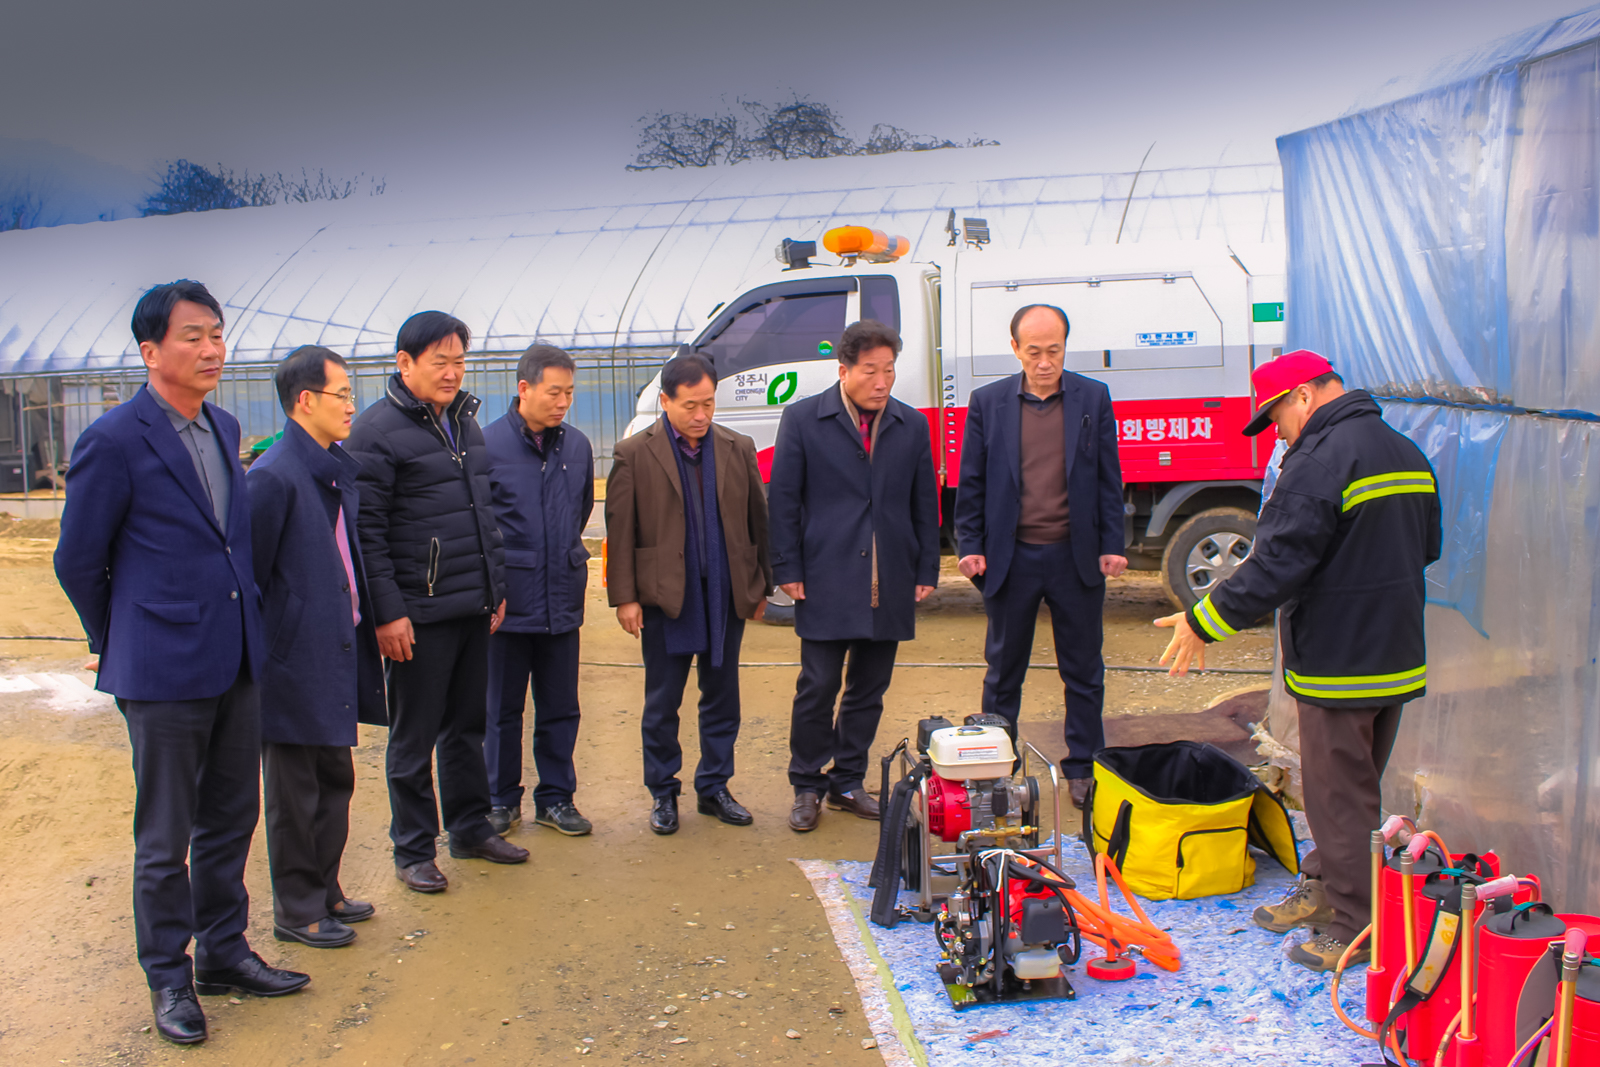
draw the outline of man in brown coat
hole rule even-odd
[[[728,791],[740,721],[738,663],[745,619],[760,620],[773,587],[768,551],[767,510],[753,440],[714,423],[716,371],[703,356],[689,354],[669,360],[662,372],[662,420],[616,445],[606,491],[607,591],[623,629],[641,639],[645,670],[645,703],[641,726],[646,785],[655,799],[649,825],[657,835],[677,832],[682,751],[678,735],[680,706],[692,661],[698,659],[700,759],[694,779],[699,811],[734,825],[749,825],[753,817]]]

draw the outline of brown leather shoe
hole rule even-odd
[[[436,893],[444,891],[448,885],[447,879],[439,870],[433,860],[426,860],[407,866],[396,865],[396,876],[411,890],[422,893]]]
[[[817,793],[806,791],[797,794],[789,816],[789,827],[796,832],[808,832],[814,830],[820,821],[821,799]]]
[[[863,819],[880,820],[880,810],[879,803],[862,789],[859,788],[848,793],[838,794],[830,792],[827,798],[827,805],[830,809],[849,812]]]
[[[457,845],[452,836],[449,848],[450,855],[454,858],[478,858],[501,864],[521,864],[529,858],[528,850],[510,843],[497,835],[492,834],[483,841],[474,845],[462,847]]]
[[[1069,778],[1067,782],[1072,805],[1081,810],[1088,796],[1093,779],[1086,777],[1084,778]]]

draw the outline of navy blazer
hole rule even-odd
[[[262,741],[295,745],[354,746],[357,741],[357,721],[381,726],[388,723],[382,667],[357,533],[360,463],[338,446],[324,450],[298,423],[288,420],[282,437],[251,465],[249,475],[255,579],[262,593],[264,634],[268,652],[260,680]],[[362,616],[359,626],[354,623],[348,578],[333,534],[339,507],[343,506]]]
[[[806,598],[795,605],[796,634],[807,640],[912,640],[915,635],[915,585],[937,585],[940,564],[938,502],[927,419],[920,412],[891,397],[886,404],[871,461],[836,386],[786,407],[777,433],[768,496],[774,584],[804,582]],[[875,534],[878,552],[879,608],[871,608],[871,548]]]
[[[483,428],[494,516],[504,539],[506,574],[506,617],[497,632],[563,634],[582,626],[590,555],[581,538],[594,507],[594,466],[590,442],[580,430],[562,423],[556,427],[543,457],[528,440],[521,416],[513,410]]]
[[[144,386],[129,400],[93,421],[77,440],[67,475],[67,494],[54,561],[57,577],[81,619],[92,654],[101,657],[96,688],[127,700],[166,701],[209,699],[225,693],[242,673],[259,679],[262,647],[258,594],[252,571],[249,494],[238,456],[240,425],[230,414],[208,402],[203,405],[233,473],[227,533],[223,533],[192,459],[166,413]]]
[[[1026,378],[1020,373],[986,385],[971,393],[962,450],[955,519],[959,556],[980,555],[986,557],[986,572],[973,581],[987,595],[998,594],[1010,569],[1020,512],[1020,391]],[[1125,553],[1123,490],[1110,392],[1102,382],[1065,370],[1062,379],[1068,498],[1073,556],[1085,585],[1103,583],[1098,557]]]

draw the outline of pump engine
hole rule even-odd
[[[873,921],[890,926],[903,915],[933,924],[940,953],[939,972],[955,1009],[1003,1001],[1071,998],[1075,995],[1061,968],[1077,961],[1081,945],[1076,916],[1065,894],[1074,884],[1061,870],[1060,840],[1051,848],[1040,848],[1040,781],[1027,773],[1029,753],[1049,768],[1057,827],[1060,813],[1059,777],[1054,766],[1029,744],[1019,761],[1007,721],[996,716],[972,715],[960,727],[939,716],[919,722],[915,759],[906,739],[883,761],[885,805],[872,884],[877,890],[872,912]],[[895,902],[901,884],[921,897],[915,909],[899,909]],[[891,792],[888,778],[897,761],[903,773]],[[941,846],[954,850],[936,855]]]

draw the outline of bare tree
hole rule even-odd
[[[723,161],[734,162],[728,154],[741,151],[737,119],[731,115],[697,117],[680,113],[663,113],[641,119],[640,147],[634,162],[627,167],[631,170],[642,170],[687,167],[706,167]]]
[[[362,189],[362,174],[350,179],[333,179],[320,169],[314,178],[303,168],[298,178],[280,172],[265,174],[237,173],[219,164],[209,169],[182,159],[170,163],[157,188],[144,202],[140,212],[145,216],[271,205],[282,202],[304,202],[347,199]],[[383,180],[374,178],[366,182],[369,195],[381,195],[387,186]]]
[[[682,112],[660,112],[640,118],[639,146],[629,171],[734,164],[751,158],[796,159],[995,145],[999,142],[974,137],[962,142],[913,133],[889,124],[876,124],[866,142],[858,144],[848,133],[840,116],[830,106],[798,96],[786,104],[776,105],[740,100],[745,119],[726,112],[705,118]]]
[[[33,228],[41,225],[45,208],[44,199],[31,180],[19,181],[0,191],[0,232]]]
[[[774,107],[754,102],[743,102],[757,127],[746,139],[752,154],[777,159],[820,158],[856,154],[860,149],[845,131],[838,115],[827,105],[797,97],[792,102]]]

